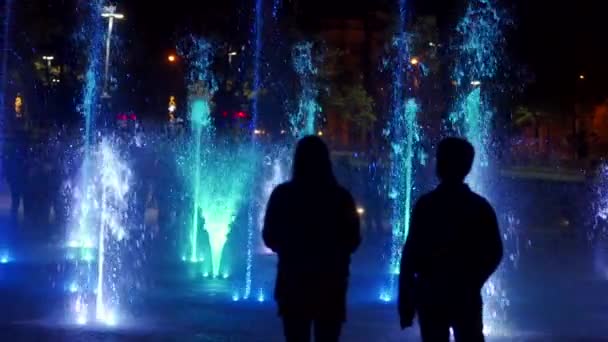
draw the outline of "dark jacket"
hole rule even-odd
[[[486,199],[471,191],[465,183],[441,184],[435,190],[424,196],[416,203],[412,215],[409,233],[402,255],[399,290],[399,310],[402,317],[413,318],[415,310],[422,305],[450,305],[457,301],[473,301],[481,303],[480,292],[484,284],[499,265],[503,253],[502,244],[495,212]]]
[[[275,291],[275,298],[278,304],[280,315],[299,316],[312,319],[345,319],[346,293],[349,274],[350,257],[360,243],[359,219],[353,199],[348,191],[337,185],[317,185],[288,182],[277,187],[273,192],[268,203],[263,232],[263,237],[266,245],[278,254],[278,270]]]

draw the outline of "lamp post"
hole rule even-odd
[[[47,65],[50,70],[52,63],[53,59],[54,61],[54,56],[50,56],[44,55],[46,56],[42,56],[42,59],[46,61],[47,61]]]
[[[108,19],[108,29],[106,41],[105,67],[104,76],[104,80],[102,97],[106,98],[110,97],[108,90],[109,68],[110,60],[111,38],[113,29],[114,19],[124,19],[124,15],[120,13],[116,13],[116,6],[109,5],[104,7],[101,16]]]
[[[238,53],[236,51],[232,51],[228,53],[228,57],[229,63],[230,64],[232,63],[232,59],[236,56],[237,56]]]
[[[48,86],[51,86],[52,83],[51,76],[52,61],[54,60],[54,56],[46,55],[41,57],[43,58],[42,59],[47,62],[47,66],[46,73],[47,78]]]

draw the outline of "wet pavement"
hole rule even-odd
[[[269,299],[273,274],[271,257],[256,274],[260,290],[264,292],[264,301],[260,302],[255,287],[251,299],[234,301],[233,295],[242,282],[240,273],[225,279],[208,279],[191,270],[192,265],[176,262],[153,260],[141,272],[141,285],[126,296],[122,308],[123,316],[116,326],[87,325],[79,326],[69,314],[66,286],[70,273],[65,270],[62,248],[53,244],[39,243],[16,246],[11,261],[0,265],[0,306],[0,341],[281,341],[281,326],[273,304]],[[608,281],[596,261],[605,259],[604,251],[590,248],[587,242],[561,233],[549,234],[545,232],[531,235],[520,252],[519,264],[505,278],[508,303],[500,336],[490,333],[490,341],[595,341],[608,340],[608,300],[607,295]],[[399,332],[395,304],[378,301],[382,277],[374,266],[381,257],[375,244],[383,243],[370,238],[355,257],[351,282],[349,320],[345,328],[343,341],[418,341],[416,329]]]

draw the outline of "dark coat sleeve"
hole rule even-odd
[[[491,205],[484,201],[482,210],[483,216],[480,229],[482,233],[483,238],[481,246],[482,250],[480,254],[481,259],[479,274],[481,284],[485,283],[491,275],[495,272],[499,265],[503,256],[503,248],[501,236],[496,215]]]
[[[361,242],[360,224],[360,220],[354,200],[350,194],[346,192],[345,200],[344,213],[345,223],[346,245],[347,250],[352,254],[359,246]]]
[[[399,282],[398,309],[402,322],[411,322],[415,315],[415,303],[414,284],[417,268],[418,258],[421,240],[420,239],[421,220],[423,216],[423,207],[419,200],[416,204],[412,212],[408,235],[402,253],[400,265]]]
[[[265,245],[276,253],[279,251],[282,239],[281,237],[282,223],[281,196],[282,189],[278,186],[271,194],[266,210],[262,234]]]

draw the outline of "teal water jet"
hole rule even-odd
[[[291,132],[294,137],[298,138],[316,133],[317,123],[318,117],[321,112],[321,108],[318,102],[319,91],[316,82],[316,78],[318,71],[313,59],[313,46],[311,42],[304,42],[294,45],[292,52],[292,61],[294,69],[299,77],[300,85],[300,93],[298,97],[297,108],[290,116],[289,120]]]
[[[257,164],[257,157],[254,144],[241,144],[227,137],[223,139],[216,132],[213,117],[213,97],[218,88],[212,70],[214,51],[212,44],[202,38],[188,37],[180,47],[181,54],[186,57],[189,67],[189,86],[190,120],[192,129],[191,144],[185,148],[181,164],[182,174],[191,189],[191,219],[188,225],[189,234],[190,260],[196,262],[209,260],[210,268],[203,262],[202,272],[218,278],[222,273],[224,250],[237,215],[241,209]],[[206,251],[209,255],[202,255]],[[205,231],[206,235],[200,234]]]
[[[399,14],[398,25],[393,42],[394,55],[392,69],[392,78],[391,119],[384,133],[390,145],[391,164],[388,191],[392,212],[392,236],[389,260],[389,283],[380,295],[380,299],[385,302],[391,301],[396,291],[396,277],[399,273],[402,249],[409,232],[409,228],[413,197],[416,188],[415,179],[416,167],[424,162],[424,154],[420,146],[422,133],[418,121],[418,115],[420,108],[410,89],[406,87],[409,67],[409,38],[406,31],[406,0],[398,0],[398,6]]]
[[[490,182],[496,175],[492,161],[492,153],[494,114],[491,104],[493,82],[496,78],[504,53],[505,39],[503,35],[504,28],[510,24],[510,20],[498,9],[496,0],[469,0],[465,14],[456,28],[455,46],[457,50],[457,55],[452,76],[457,88],[456,99],[448,121],[448,127],[452,134],[462,136],[472,143],[476,151],[475,161],[467,182],[473,190],[491,199],[494,198]],[[484,299],[484,332],[494,334],[501,333],[505,319],[508,302],[502,269],[499,269],[486,284],[483,291]],[[511,251],[506,250],[504,255],[510,255]]]
[[[188,71],[187,76],[189,96],[189,117],[192,129],[192,147],[188,150],[189,156],[187,157],[188,163],[184,165],[188,170],[186,178],[192,190],[191,201],[191,220],[189,224],[189,244],[190,248],[189,257],[190,262],[197,262],[204,257],[199,254],[199,234],[200,222],[198,200],[201,190],[201,169],[205,167],[205,161],[202,157],[203,147],[208,148],[211,143],[214,130],[211,114],[213,96],[217,90],[217,84],[211,70],[214,50],[212,44],[205,39],[192,36],[188,37],[179,43],[178,50],[188,64]]]

